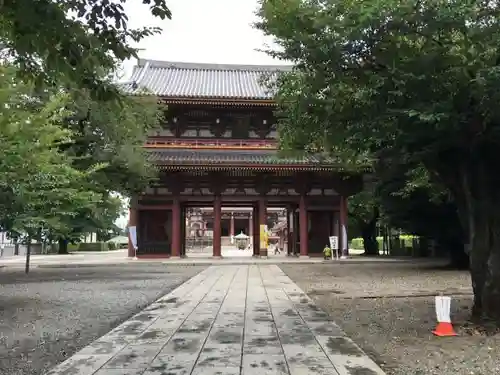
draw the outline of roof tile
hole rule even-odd
[[[138,65],[134,67],[131,79],[128,83],[121,85],[126,94],[138,94],[144,92],[144,89],[157,96],[175,98],[247,99],[262,100],[273,99],[273,94],[263,82],[264,76],[274,80],[280,72],[290,71],[292,66],[232,65],[185,63],[148,60],[140,60]]]

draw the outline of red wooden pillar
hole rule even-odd
[[[136,227],[136,238],[139,238],[137,237],[138,229],[138,212],[136,208],[134,207],[130,207],[129,210],[129,220],[128,225],[129,227],[134,226]],[[135,250],[133,245],[129,233],[128,240],[128,257],[135,257]]]
[[[213,212],[214,216],[213,233],[213,257],[221,257],[221,232],[222,234],[221,227],[222,216],[221,203],[221,199],[220,195],[216,195],[214,201],[214,207]]]
[[[307,207],[306,202],[305,195],[301,195],[299,205],[299,219],[300,241],[300,256],[308,256],[308,222]]]
[[[181,221],[180,219],[181,225],[181,240],[180,253],[180,257],[186,257],[186,225],[187,227],[186,218],[187,214],[186,207],[181,205],[180,209]]]
[[[347,198],[340,195],[340,201],[339,228],[339,245],[340,253],[344,256],[348,256],[348,247],[347,224]]]
[[[263,225],[266,225],[267,221],[267,216],[266,203],[265,198],[260,198],[258,203],[259,205],[259,214],[258,212],[259,218],[259,244],[260,242],[260,232]],[[268,251],[267,247],[265,248],[261,247],[261,245],[259,245],[259,255],[262,256],[267,257],[268,255]]]
[[[182,234],[181,225],[181,211],[180,202],[178,197],[174,197],[172,205],[172,233],[171,252],[170,257],[179,257],[181,250],[181,238]]]
[[[286,211],[287,219],[287,237],[286,241],[287,241],[286,245],[287,247],[287,254],[288,256],[292,255],[293,249],[293,209],[294,208],[288,207]]]
[[[235,227],[234,226],[235,222],[234,224],[234,214],[235,213],[231,212],[230,221],[230,236],[234,236],[235,235],[234,230]]]

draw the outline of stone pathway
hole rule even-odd
[[[380,375],[385,373],[349,339],[325,312],[321,311],[303,291],[275,265],[240,265],[236,266],[211,266],[150,306],[50,371],[47,375],[253,375]]]

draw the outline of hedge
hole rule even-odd
[[[413,246],[414,239],[418,239],[418,237],[417,236],[409,235],[401,235],[400,234],[399,239],[401,241],[404,248],[412,248]],[[349,247],[353,249],[363,250],[364,249],[363,242],[364,244],[363,238],[353,238],[350,243]],[[382,249],[383,243],[383,237],[379,236],[377,239],[379,249]]]
[[[58,243],[55,243],[51,244],[49,249],[49,253],[57,254],[59,250],[59,245]],[[79,245],[80,244],[74,244],[68,243],[67,246],[67,251],[69,252],[73,252],[78,251]]]
[[[110,250],[108,243],[104,242],[96,242],[92,243],[80,243],[78,249],[78,251],[106,251]]]

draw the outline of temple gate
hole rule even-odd
[[[275,111],[276,106],[272,96],[261,83],[262,75],[272,78],[281,71],[288,70],[290,66],[254,66],[177,63],[141,60],[135,68],[132,77],[134,83],[126,86],[126,92],[138,95],[145,87],[150,95],[155,95],[169,106],[162,127],[151,132],[145,145],[149,161],[159,169],[159,181],[131,199],[129,225],[137,225],[137,257],[180,257],[186,255],[186,238],[197,231],[211,231],[213,256],[220,257],[222,246],[230,236],[236,234],[236,226],[253,238],[253,256],[267,256],[267,249],[260,248],[259,234],[260,226],[268,224],[269,214],[284,209],[285,227],[280,229],[286,236],[288,253],[303,256],[320,256],[330,234],[339,236],[343,253],[347,253],[347,211],[346,198],[362,189],[363,174],[346,172],[334,158],[315,155],[281,158],[278,151]],[[134,256],[134,251],[129,244],[129,256]],[[193,219],[196,225],[185,225]]]

